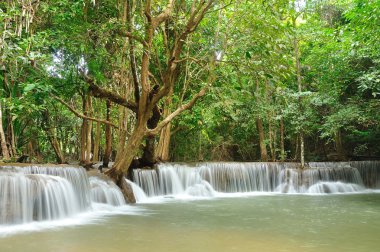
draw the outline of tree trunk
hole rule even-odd
[[[305,167],[305,161],[304,154],[305,156],[304,149],[304,134],[302,130],[300,133],[300,155],[301,169],[304,169]]]
[[[260,117],[256,119],[256,124],[259,135],[259,142],[261,158],[261,161],[265,161],[264,162],[268,161],[268,158],[265,141],[265,136],[264,132],[262,119]]]
[[[129,184],[126,182],[124,174],[128,173],[129,166],[130,166],[134,158],[137,154],[139,150],[145,135],[146,123],[141,123],[143,124],[138,124],[132,134],[129,138],[126,146],[121,153],[116,154],[121,157],[116,158],[119,162],[115,162],[112,168],[105,173],[121,188],[121,189],[125,198],[131,203],[135,203],[136,201],[134,197],[133,191]]]
[[[296,71],[298,88],[299,98],[298,97],[300,115],[304,114],[303,113],[302,100],[301,96],[302,90],[302,84],[301,67],[300,58],[299,47],[299,43],[295,34],[294,41],[294,49],[296,64]],[[303,122],[301,122],[301,128],[299,133],[300,141],[300,155],[301,168],[302,170],[305,166],[305,159],[304,154],[305,156],[304,143],[304,135]],[[293,24],[295,28],[296,26],[296,20],[293,20]]]
[[[295,151],[293,160],[296,161],[298,161],[299,147],[300,140],[299,135],[298,133],[296,138],[295,145]]]
[[[268,127],[269,143],[269,147],[271,155],[271,161],[273,161],[274,162],[276,158],[274,143],[275,139],[274,140],[273,126],[271,120],[272,120],[270,115],[268,112]]]
[[[106,168],[108,167],[112,150],[112,143],[111,126],[107,124],[105,127],[105,141],[106,139],[105,146],[105,150],[103,160],[103,167]],[[111,107],[111,103],[108,99],[106,102],[106,120],[109,121],[110,119]]]
[[[284,141],[285,143],[284,138],[284,122],[283,118],[281,118],[280,123],[280,149],[281,147],[280,159],[282,162],[285,161],[285,146]]]
[[[7,117],[8,121],[7,132],[8,142],[10,146],[9,147],[9,152],[11,157],[13,157],[17,155],[16,150],[16,141],[14,131],[13,122],[11,112],[12,111],[8,110],[8,115]]]
[[[159,141],[157,148],[156,155],[157,159],[163,161],[168,161],[170,157],[169,156],[170,145],[171,135],[171,123],[168,123],[161,131]],[[174,89],[171,89],[165,102],[165,104],[163,116],[165,118],[171,113],[170,106],[172,102],[173,90]]]
[[[257,130],[259,134],[259,139],[260,153],[261,161],[265,161],[264,162],[268,161],[268,156],[266,148],[265,140],[265,136],[262,118],[261,118],[260,114],[257,116],[256,123]],[[256,79],[256,87],[255,96],[257,105],[261,104],[260,103],[259,95],[260,91],[259,81],[260,80]]]
[[[101,130],[101,126],[100,122],[97,122],[96,125],[95,133],[94,146],[93,162],[98,162],[99,160],[99,152],[100,146]]]
[[[335,135],[335,141],[337,153],[339,161],[342,161],[346,159],[345,154],[345,153],[342,142],[341,130],[338,130]]]
[[[85,164],[90,164],[91,162],[92,136],[92,122],[90,121],[87,122],[86,133],[86,155]],[[92,99],[89,93],[87,96],[86,102],[87,104],[87,116],[91,116],[92,111]]]
[[[123,107],[119,107],[119,122],[120,120],[119,127],[118,141],[117,150],[116,148],[117,153],[122,153],[125,147],[126,139],[127,135],[128,111],[127,109]],[[116,154],[115,162],[118,162],[121,157],[121,155]]]
[[[81,132],[81,149],[80,164],[85,164],[86,162],[86,155],[87,131],[87,123],[88,123],[87,119],[83,119],[82,121]],[[84,114],[87,113],[87,104],[85,95],[82,95],[82,107]]]
[[[1,145],[2,155],[5,160],[11,159],[10,158],[10,156],[9,151],[7,145],[7,144],[3,127],[2,115],[2,111],[1,102],[0,103],[0,137]]]
[[[55,154],[56,156],[56,162],[59,164],[66,163],[64,156],[61,150],[59,142],[57,138],[55,129],[53,127],[50,122],[50,116],[48,110],[46,110],[41,113],[43,113],[44,129],[47,135],[48,139],[52,146]]]
[[[171,131],[171,123],[167,123],[169,124],[163,128],[160,135],[159,143],[157,149],[157,159],[161,161],[169,161],[170,157],[170,151]]]
[[[33,158],[35,158],[39,164],[40,163],[43,161],[39,148],[37,140],[34,138],[30,140],[28,145],[29,149],[29,154],[31,162]]]
[[[142,167],[143,166],[147,166],[151,167],[156,163],[155,146],[155,136],[147,136],[145,141],[146,143],[143,149],[143,155],[140,161]],[[148,129],[152,129],[156,128],[160,119],[161,115],[159,110],[157,106],[155,106],[152,112],[152,115],[147,122],[147,125]]]
[[[56,137],[55,136],[54,131],[51,131],[46,133],[51,135],[49,136],[48,137],[50,142],[56,155],[56,162],[59,164],[66,163],[65,159],[60,148],[59,143]]]

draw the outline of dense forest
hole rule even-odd
[[[114,162],[110,175],[116,176],[130,167],[150,166],[159,161],[299,161],[303,167],[307,161],[379,159],[380,152],[380,0],[108,0],[5,0],[0,2],[0,121],[1,157],[3,161],[14,161],[23,157],[31,162],[77,162],[86,167],[102,160],[105,167]]]

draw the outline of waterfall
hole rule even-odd
[[[4,166],[0,167],[0,172],[6,172],[14,174],[23,174],[27,175],[29,174],[42,175],[42,174],[54,176],[58,176],[64,178],[69,181],[73,188],[78,199],[81,210],[85,210],[89,208],[91,204],[91,199],[89,193],[88,193],[90,186],[85,169],[76,167],[59,166],[57,165],[55,166],[27,166],[23,167],[15,166]]]
[[[160,196],[213,197],[230,193],[266,192],[283,193],[302,193],[306,194],[366,192],[370,188],[380,188],[380,161],[320,163],[309,163],[310,168],[303,170],[297,169],[298,163],[245,163],[231,162],[184,164],[167,163],[158,165],[157,169],[150,170],[144,169],[133,170],[133,182],[126,180],[131,186],[136,198],[137,202],[143,202],[150,197]],[[88,177],[86,171],[82,168],[63,166],[21,166],[0,166],[0,225],[21,224],[36,221],[61,219],[75,215],[82,212],[97,211],[92,203],[100,203],[112,206],[120,206],[125,205],[125,200],[119,188],[111,181],[97,177]]]
[[[90,177],[89,179],[91,187],[91,198],[93,202],[108,204],[110,205],[117,206],[125,205],[126,203],[123,195],[120,190],[113,181],[106,181],[101,179],[97,177]]]
[[[136,201],[136,203],[142,202],[147,199],[147,195],[145,193],[138,185],[131,181],[127,179],[126,178],[127,183],[131,185]]]
[[[0,174],[0,207],[1,211],[0,216],[0,224],[16,224],[25,223],[33,221],[50,220],[58,219],[73,215],[81,210],[80,198],[75,195],[77,195],[73,186],[67,179],[56,176],[41,174]]]
[[[92,202],[99,202],[113,206],[118,206],[125,205],[125,200],[119,188],[112,181],[105,181],[98,178],[88,178],[86,171],[82,168],[63,166],[0,166],[0,225],[21,224],[37,221],[48,221],[61,219],[73,216],[79,213],[93,211]]]
[[[353,161],[349,162],[350,167],[351,166],[357,168],[363,180],[364,185],[367,187],[380,189],[380,161]]]
[[[133,175],[134,182],[145,192],[148,197],[168,195],[180,195],[203,196],[211,197],[219,193],[269,192],[290,193],[332,193],[357,192],[364,191],[366,188],[379,186],[380,170],[380,162],[373,162],[367,162],[309,163],[310,168],[303,170],[297,169],[298,163],[239,163],[235,162],[203,163],[189,165],[185,164],[177,164],[167,163],[158,165],[157,169],[150,170],[144,169],[138,169],[134,170]],[[372,179],[369,184],[369,178]]]

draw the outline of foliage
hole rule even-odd
[[[338,152],[339,144],[343,144],[345,158],[380,157],[380,99],[380,0],[306,1],[306,5],[298,5],[301,1],[252,1],[218,1],[184,42],[174,80],[175,84],[170,98],[161,100],[158,105],[162,121],[165,111],[172,111],[189,101],[203,87],[212,83],[205,96],[190,110],[172,121],[171,160],[177,161],[220,160],[241,160],[248,161],[260,159],[258,118],[263,122],[264,142],[272,160],[280,160],[283,150],[288,160],[299,159],[298,137],[301,131],[305,134],[306,150],[309,160],[328,159],[331,153]],[[54,97],[62,98],[74,111],[103,120],[106,115],[105,99],[93,96],[93,110],[87,111],[84,107],[84,97],[92,95],[86,76],[90,76],[97,86],[130,100],[138,90],[134,90],[133,63],[140,78],[144,46],[140,40],[144,40],[147,18],[144,12],[145,1],[112,1],[99,1],[78,0],[17,1],[0,1],[0,99],[4,116],[2,122],[8,144],[16,146],[14,156],[40,151],[44,161],[54,161],[54,155],[46,128],[47,123],[52,127],[65,155],[74,160],[79,157],[82,120]],[[149,79],[151,86],[162,86],[164,82],[163,70],[170,65],[170,53],[179,35],[186,27],[192,1],[175,1],[173,12],[168,20],[156,28],[150,50]],[[130,137],[138,120],[133,111],[128,111],[125,128]],[[295,51],[295,40],[299,48],[302,90],[298,90]],[[166,7],[168,1],[152,1],[151,15],[159,15]],[[110,122],[120,127],[120,105],[113,103]],[[118,129],[113,129],[113,146],[118,145],[120,133]],[[102,125],[100,144],[103,152],[105,125]],[[133,17],[127,17],[126,6],[132,9]],[[50,116],[48,123],[43,117],[47,110]],[[95,125],[90,136],[95,138]],[[284,122],[284,133],[279,127]],[[284,136],[284,148],[280,145]]]

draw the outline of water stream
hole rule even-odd
[[[12,166],[0,167],[0,251],[119,251],[127,247],[129,251],[316,251],[378,251],[378,237],[380,233],[380,162],[309,163],[311,168],[303,171],[297,170],[294,163],[230,163],[162,164],[153,170],[134,170],[134,182],[127,181],[133,188],[138,204],[127,206],[120,191],[114,183],[100,176],[89,177],[83,168],[57,166],[45,167],[18,167]]]

